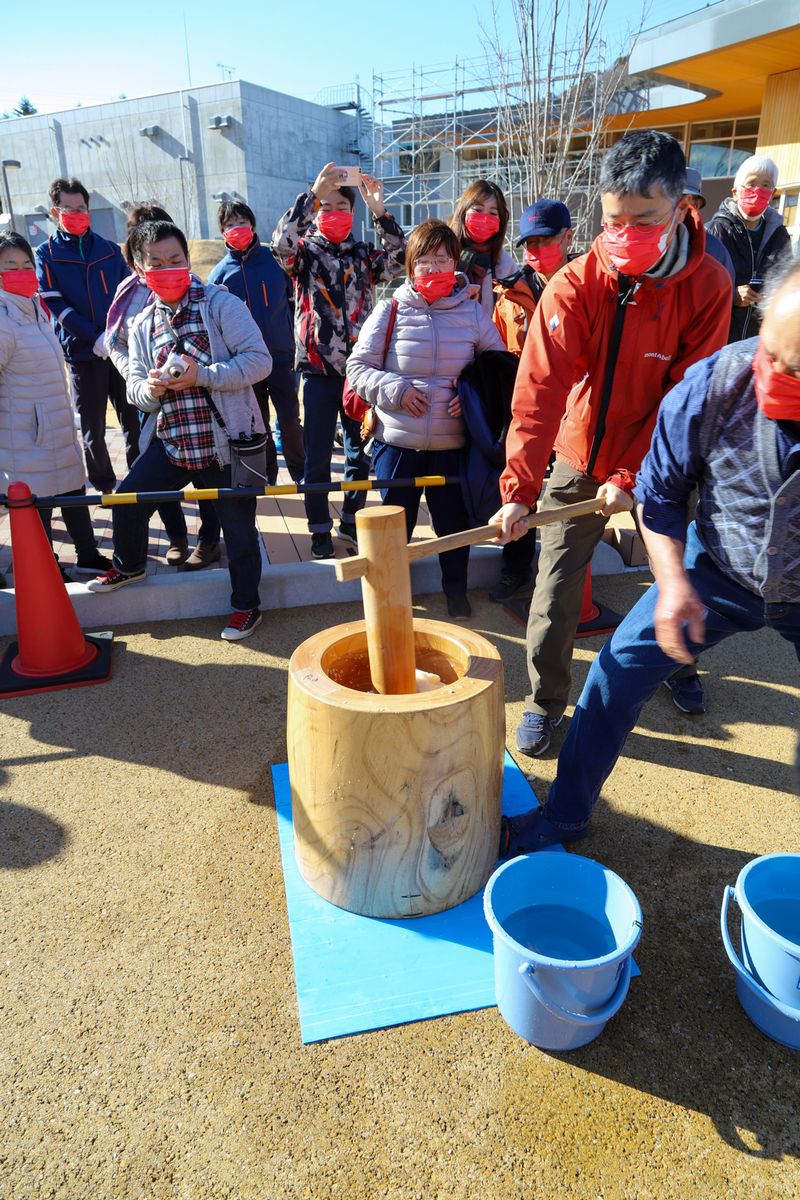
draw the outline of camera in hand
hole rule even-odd
[[[751,289],[755,291],[759,291],[763,288],[764,284],[764,278],[759,276],[751,278],[748,285]]]
[[[187,365],[180,356],[174,352],[171,352],[161,367],[161,374],[165,379],[174,380],[180,379],[187,369]]]

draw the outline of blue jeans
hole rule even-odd
[[[422,451],[392,446],[376,440],[373,447],[372,465],[377,481],[398,478],[412,478],[423,475],[443,475],[458,476],[461,453],[459,449],[432,451]],[[435,533],[439,537],[471,528],[460,485],[456,483],[425,489],[425,496]],[[469,547],[439,554],[443,592],[447,595],[463,595],[467,588]],[[416,524],[423,489],[411,487],[382,489],[381,493],[383,502],[403,506],[406,514],[407,536],[410,541]]]
[[[303,433],[305,460],[303,478],[305,484],[331,482],[331,462],[337,418],[341,418],[346,463],[344,473],[345,480],[366,480],[369,474],[369,461],[363,453],[359,422],[347,417],[342,410],[344,377],[305,374],[303,382],[303,402],[304,410]],[[327,494],[305,494],[304,499],[309,530],[313,533],[329,532],[333,525],[330,513]],[[344,492],[342,521],[353,522],[356,514],[365,504],[366,492]]]
[[[247,611],[259,607],[259,585],[261,574],[261,547],[255,524],[256,498],[252,497],[239,500],[218,500],[212,502],[224,534],[232,586],[231,605],[234,610]],[[216,463],[204,468],[191,471],[176,465],[169,459],[160,440],[155,437],[117,489],[124,492],[144,492],[182,489],[190,483],[199,488],[230,487],[230,466],[221,467]],[[127,575],[142,570],[146,567],[148,539],[148,523],[156,506],[151,504],[114,506],[113,522],[114,565]]]
[[[659,589],[654,584],[628,614],[593,663],[559,754],[557,773],[543,811],[548,819],[565,830],[585,827],[604,782],[612,770],[643,707],[664,680],[675,672],[675,662],[657,646],[653,617]],[[793,645],[800,661],[800,604],[769,604],[722,573],[707,554],[692,523],[688,531],[684,562],[691,582],[707,612],[704,644],[689,647],[696,654],[739,632],[756,631],[768,625]]]

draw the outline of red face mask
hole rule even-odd
[[[64,211],[60,211],[59,215],[61,224],[65,231],[76,236],[82,236],[89,228],[90,222],[90,218],[88,213]]]
[[[26,269],[4,271],[0,276],[3,290],[13,294],[31,298],[38,292],[39,287],[35,269],[30,268]]]
[[[337,210],[319,213],[316,218],[316,226],[321,235],[332,243],[337,244],[346,239],[352,231],[354,217],[352,211],[348,212]]]
[[[223,238],[226,244],[231,248],[238,251],[242,251],[248,248],[252,241],[254,232],[251,226],[248,224],[234,226],[224,231]]]
[[[564,256],[563,247],[559,242],[541,245],[535,250],[526,248],[524,255],[525,262],[534,270],[544,274],[548,274],[555,270],[561,263]]]
[[[500,220],[498,216],[493,214],[471,210],[467,212],[464,221],[466,231],[473,243],[481,245],[487,242],[500,231]]]
[[[743,214],[750,219],[760,216],[765,211],[771,200],[774,189],[761,187],[744,187],[739,189],[738,206]]]
[[[755,390],[757,401],[762,412],[770,419],[800,422],[800,377],[793,376],[777,370],[774,363],[765,352],[760,343],[753,360],[753,369],[755,380]]]
[[[455,285],[455,269],[447,271],[435,272],[424,275],[415,275],[413,282],[414,289],[430,304],[451,294]]]
[[[602,236],[604,246],[609,257],[620,273],[630,276],[638,276],[647,272],[655,265],[665,252],[669,243],[670,230],[674,217],[664,224],[640,228],[633,225],[619,226],[604,225]]]
[[[175,302],[181,299],[188,289],[190,282],[190,273],[188,267],[145,270],[144,275],[145,283],[158,298],[166,302]]]

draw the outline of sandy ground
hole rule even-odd
[[[763,1037],[740,1011],[717,929],[721,892],[751,856],[800,845],[800,818],[790,765],[800,710],[794,654],[772,632],[734,640],[705,657],[711,709],[704,719],[681,718],[665,694],[652,700],[605,792],[584,850],[623,874],[641,899],[646,927],[637,957],[643,970],[622,1012],[595,1044],[564,1057],[536,1051],[509,1031],[494,1008],[304,1047],[300,1044],[269,765],[285,760],[286,663],[292,648],[315,630],[357,616],[355,605],[271,613],[253,639],[237,647],[219,641],[219,619],[119,629],[111,684],[3,702],[0,816],[0,1096],[0,1196],[5,1200],[53,1197],[62,1200],[285,1200],[376,1197],[403,1200],[791,1197],[800,1196],[800,1058]],[[519,717],[526,688],[519,626],[477,594],[474,625],[493,639],[505,655],[509,736]],[[625,610],[645,584],[641,575],[596,580],[600,597]],[[540,796],[554,771],[555,758],[533,763]],[[597,643],[581,643],[574,680],[580,684]],[[432,596],[419,609],[441,617],[442,599]]]

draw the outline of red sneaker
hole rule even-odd
[[[229,619],[228,623],[221,633],[221,639],[231,641],[241,640],[250,636],[262,621],[262,616],[258,608],[247,611],[234,611]]]

